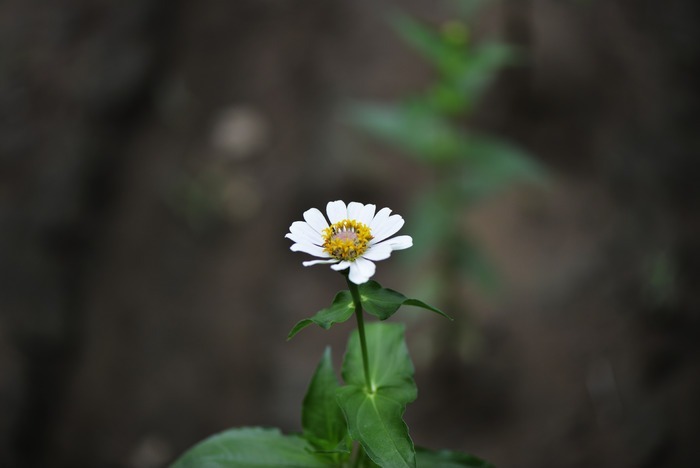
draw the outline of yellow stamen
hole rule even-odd
[[[369,241],[373,239],[370,228],[366,225],[360,222],[354,220],[346,219],[333,224],[324,230],[323,235],[324,242],[323,245],[324,251],[328,253],[333,257],[339,260],[349,261],[353,261],[367,250]]]

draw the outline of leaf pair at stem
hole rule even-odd
[[[346,321],[356,312],[359,327],[350,336],[341,372],[344,385],[339,384],[333,368],[330,349],[326,350],[315,372],[303,402],[301,435],[283,435],[278,429],[248,428],[232,429],[211,437],[197,445],[176,461],[172,468],[208,467],[213,468],[305,468],[326,467],[349,468],[425,468],[492,467],[488,463],[466,454],[449,451],[432,451],[415,447],[402,417],[407,403],[416,399],[417,391],[413,376],[414,370],[405,341],[403,324],[373,323],[363,324],[362,308],[381,320],[389,318],[403,305],[419,306],[450,318],[438,309],[389,289],[384,289],[375,281],[358,286],[348,282],[350,290],[338,293],[330,307],[298,323],[289,334],[289,339],[312,322],[326,329],[334,324]],[[353,440],[360,443],[353,454]]]
[[[385,320],[392,316],[402,305],[407,305],[419,307],[432,311],[452,320],[449,316],[440,310],[416,299],[410,299],[396,291],[384,288],[375,281],[369,281],[358,286],[348,282],[350,288],[357,287],[362,305],[365,311],[381,320]],[[345,290],[337,293],[330,307],[322,309],[312,317],[302,320],[295,325],[288,335],[288,340],[310,324],[314,323],[325,329],[329,329],[333,324],[345,322],[354,314],[355,308],[351,291]]]

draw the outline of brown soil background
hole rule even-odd
[[[325,267],[302,268],[302,255],[289,252],[284,233],[305,209],[339,198],[387,205],[403,215],[430,178],[422,167],[347,128],[339,114],[350,99],[393,101],[430,83],[431,71],[389,28],[385,14],[397,7],[435,24],[450,17],[450,4],[404,0],[259,0],[176,2],[153,0],[5,0],[0,11],[0,467],[161,467],[201,438],[231,426],[259,425],[299,431],[299,405],[320,353],[330,343],[339,362],[350,323],[327,332],[311,327],[289,343],[284,338],[295,322],[326,305],[343,283]],[[489,297],[469,282],[462,285],[470,311],[452,311],[462,338],[449,353],[436,354],[433,343],[445,326],[436,316],[409,315],[409,345],[416,363],[419,398],[406,413],[414,441],[428,447],[468,450],[504,467],[696,467],[700,461],[700,359],[698,173],[700,7],[696,1],[642,2],[627,0],[506,0],[489,4],[480,17],[478,34],[499,36],[530,51],[527,64],[504,73],[486,94],[473,125],[510,139],[532,152],[552,173],[547,190],[517,187],[461,215],[499,270],[504,288]],[[405,292],[421,273],[401,262],[398,255],[378,268],[377,280]],[[668,297],[651,288],[649,261],[661,253],[671,260],[673,283]],[[238,138],[220,140],[233,115],[248,125]]]

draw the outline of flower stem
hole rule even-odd
[[[355,313],[357,321],[359,335],[362,354],[365,378],[367,390],[372,393],[374,393],[374,389],[371,382],[369,366],[369,360],[366,341],[362,306],[358,286],[346,277],[347,283],[352,296],[355,308]]]
[[[355,459],[353,464],[353,468],[362,468],[364,465],[364,461],[366,458],[366,453],[364,449],[361,444],[357,443],[357,449]]]

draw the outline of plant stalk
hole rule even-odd
[[[356,454],[353,465],[353,468],[362,468],[364,465],[364,461],[366,458],[366,453],[363,448],[361,444],[357,443],[357,449]]]
[[[358,286],[354,283],[346,276],[346,280],[353,299],[358,329],[362,354],[364,371],[367,389],[370,393],[374,393],[375,390],[371,382],[369,366],[369,360],[366,341],[362,306]]]

